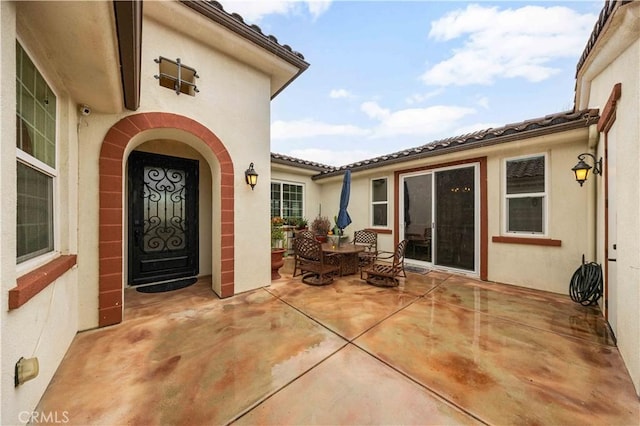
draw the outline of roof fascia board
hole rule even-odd
[[[142,21],[143,15],[142,10],[143,4],[142,0],[121,1],[115,0],[113,1],[120,62],[121,66],[121,76],[124,98],[124,104],[125,108],[132,111],[136,111],[140,105],[141,69],[142,43]]]
[[[289,173],[302,176],[311,177],[315,176],[318,172],[317,170],[313,170],[306,168],[296,166],[298,165],[285,164],[281,162],[271,160],[271,167],[272,171],[276,171],[280,172]]]
[[[587,42],[580,58],[576,66],[576,77],[585,63],[587,59],[593,51],[602,34],[606,31],[612,19],[610,19],[619,8],[632,2],[629,0],[622,1],[606,1],[600,13],[597,21]]]
[[[584,53],[576,73],[575,106],[576,110],[588,108],[590,100],[589,95],[591,83],[594,78],[632,44],[639,37],[640,29],[638,23],[640,19],[640,2],[623,3],[607,15],[608,20],[599,27],[598,37],[594,41],[589,43],[589,50]]]
[[[430,157],[435,157],[457,152],[489,147],[495,145],[524,140],[556,133],[564,132],[588,126],[597,122],[597,116],[592,123],[584,120],[577,120],[549,127],[525,131],[520,133],[507,135],[484,140],[430,150],[424,150],[420,153],[402,156],[359,166],[348,167],[353,172],[368,170]],[[337,175],[342,175],[347,167],[343,166],[329,172],[319,174],[312,177],[313,180],[319,180],[331,177]]]
[[[293,51],[289,46],[278,44],[273,36],[267,36],[262,33],[258,26],[245,24],[239,14],[230,14],[224,11],[222,7],[218,8],[211,3],[198,0],[180,0],[180,3],[199,13],[208,19],[224,27],[250,42],[299,69],[293,76],[276,91],[272,94],[271,99],[275,98],[281,92],[309,67],[309,63],[305,61],[303,56],[299,53]]]
[[[271,163],[286,166],[291,168],[291,170],[298,169],[310,170],[316,173],[323,171],[324,169],[313,165],[301,163],[296,163],[283,159],[276,158],[272,157],[271,159]]]
[[[309,65],[300,55],[280,45],[261,33],[258,33],[256,28],[248,25],[224,11],[217,8],[208,2],[196,0],[180,0],[181,3],[203,15],[213,21],[223,26],[284,60],[297,67],[306,69]]]

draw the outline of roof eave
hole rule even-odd
[[[589,126],[598,122],[598,115],[588,117],[586,120],[577,120],[546,127],[521,132],[462,144],[432,149],[413,154],[409,154],[402,156],[399,155],[395,158],[372,162],[367,164],[343,166],[327,172],[322,173],[312,177],[313,180],[318,180],[334,176],[343,174],[345,169],[349,169],[353,172],[363,171],[386,166],[430,157],[434,157],[456,152],[481,148],[520,140],[529,139],[555,133],[563,132]]]
[[[298,72],[272,94],[271,99],[273,99],[304,72],[309,67],[309,63],[305,61],[303,55],[294,51],[287,45],[281,45],[275,41],[275,37],[264,35],[257,25],[249,25],[245,23],[241,16],[235,13],[228,14],[218,2],[207,2],[199,0],[180,0],[181,3],[202,15],[212,21],[224,27],[245,39],[297,68]]]
[[[113,2],[116,25],[116,29],[118,44],[118,50],[121,67],[121,76],[123,92],[123,100],[125,108],[132,111],[136,111],[140,105],[141,69],[142,45],[142,10],[143,4],[142,0],[122,1],[118,1],[114,0]]]
[[[333,167],[326,165],[312,162],[280,154],[275,153],[271,153],[271,163],[273,163],[292,167],[296,169],[303,169],[312,171],[316,173],[334,169]]]

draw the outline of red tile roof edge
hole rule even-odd
[[[433,141],[423,145],[337,167],[330,166],[281,154],[271,153],[271,161],[277,163],[319,171],[318,175],[313,176],[314,180],[341,174],[347,169],[355,171],[373,168],[395,163],[408,161],[429,156],[443,154],[448,152],[474,148],[519,140],[545,134],[569,130],[574,128],[587,127],[598,122],[599,114],[598,109],[587,109],[580,111],[568,111],[551,114],[538,118],[510,124],[497,128],[491,128],[449,138]]]

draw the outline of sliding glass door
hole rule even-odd
[[[412,263],[421,264],[431,264],[453,269],[477,272],[478,222],[478,196],[476,188],[477,165],[438,169],[401,176],[400,201],[403,207],[400,211],[401,237],[409,241],[406,253],[407,260]]]
[[[418,261],[432,263],[432,245],[433,199],[432,195],[433,185],[433,177],[431,173],[404,177],[403,188],[402,187],[404,206],[403,212],[404,234],[404,238],[408,240],[408,244],[406,250],[407,257]]]

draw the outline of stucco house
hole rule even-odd
[[[336,168],[270,152],[270,101],[309,67],[303,56],[215,2],[181,1],[0,2],[1,48],[0,189],[9,208],[0,211],[1,355],[1,424],[35,407],[77,332],[122,322],[125,287],[187,277],[211,276],[213,291],[223,298],[270,284],[269,216],[284,214],[308,217],[337,214],[342,175],[347,168],[353,172],[350,211],[353,222],[346,231],[375,228],[382,249],[390,249],[399,239],[410,238],[409,263],[466,274],[482,279],[566,294],[569,280],[583,256],[602,264],[605,272],[604,310],[636,388],[640,393],[640,243],[640,174],[640,88],[637,81],[640,74],[640,4],[633,2],[606,3],[577,67],[575,109],[442,141]],[[601,174],[591,175],[582,187],[575,182],[571,169],[585,151],[603,158]],[[40,372],[36,378],[16,387],[14,369],[20,358],[39,358]],[[253,165],[261,177],[255,189],[245,183],[245,171]],[[285,191],[296,208],[282,204]]]
[[[122,320],[124,286],[187,276],[211,276],[214,292],[223,298],[270,283],[269,191],[253,191],[245,183],[245,171],[253,162],[268,181],[270,152],[270,101],[309,66],[302,55],[234,15],[227,13],[219,3],[196,1],[146,2],[139,1],[35,2],[0,2],[2,63],[0,186],[6,204],[13,206],[0,213],[0,281],[2,285],[2,423],[15,421],[19,412],[34,409],[77,331],[116,324]],[[29,382],[14,388],[14,369],[20,357],[39,359],[40,374]]]
[[[353,221],[345,232],[366,228],[377,231],[379,247],[390,251],[400,240],[408,239],[407,262],[418,266],[470,275],[480,279],[569,295],[569,282],[584,258],[601,264],[604,277],[604,296],[599,303],[617,339],[617,343],[637,390],[640,395],[640,217],[640,143],[640,24],[640,2],[606,2],[577,66],[574,109],[516,123],[432,142],[406,150],[336,168],[279,154],[272,153],[272,215],[282,215],[286,211],[310,220],[319,214],[332,218],[337,214],[344,171],[349,168],[352,173],[349,213]],[[583,157],[590,166],[602,159],[599,174],[590,173],[587,181],[579,186],[572,170],[583,153],[592,153]]]

